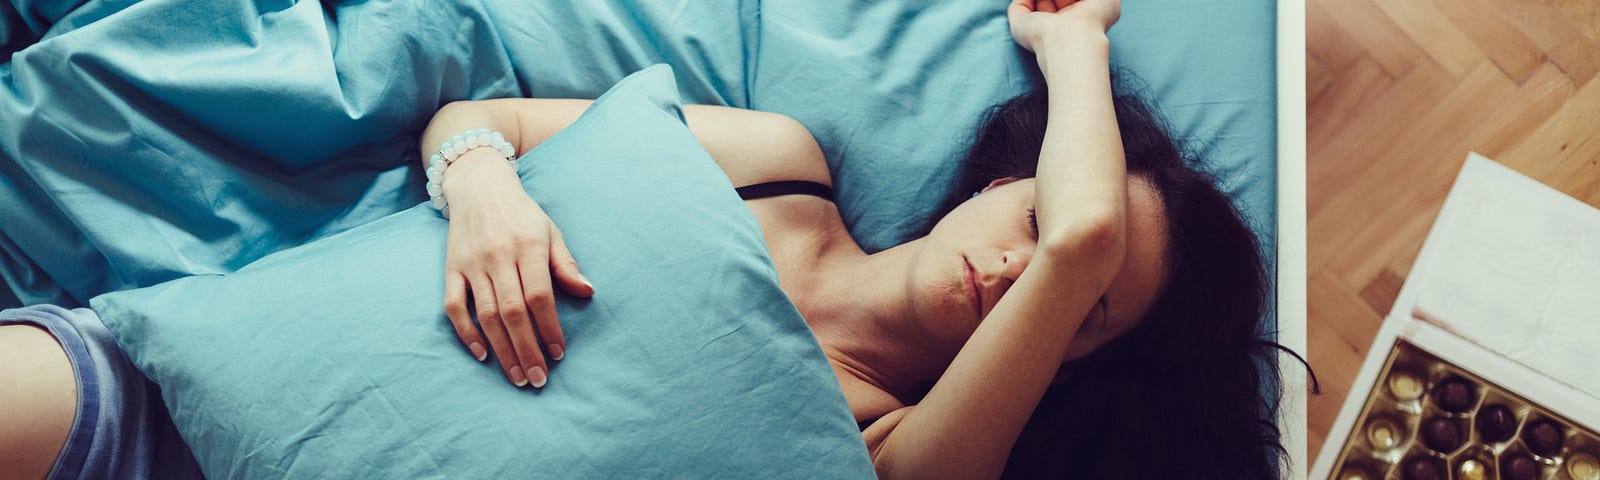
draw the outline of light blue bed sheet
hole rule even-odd
[[[0,3],[0,252],[0,307],[46,303],[75,307],[102,293],[149,286],[185,276],[230,273],[266,255],[353,228],[425,201],[416,138],[436,108],[452,100],[516,96],[593,98],[632,71],[657,62],[673,65],[684,101],[775,111],[799,119],[817,137],[833,171],[846,224],[868,250],[887,248],[902,239],[937,204],[984,111],[1038,83],[1031,59],[1010,41],[1002,0],[947,2],[913,0],[790,2],[752,0],[532,2],[507,0],[318,2],[226,0],[14,0]],[[1265,259],[1275,258],[1275,3],[1264,0],[1131,0],[1111,33],[1113,62],[1144,79],[1150,99],[1217,174],[1263,239]]]
[[[777,111],[797,118],[819,139],[835,175],[846,224],[870,251],[896,244],[938,201],[984,110],[1037,82],[1029,59],[1010,41],[1002,1],[932,2],[913,0],[835,2],[665,1],[528,2],[505,1],[321,3],[281,1],[91,1],[0,2],[0,105],[0,272],[10,289],[0,288],[0,305],[48,303],[75,306],[100,293],[150,285],[187,275],[229,272],[272,252],[351,228],[423,201],[415,139],[433,111],[447,101],[510,96],[590,97],[646,64],[667,63],[676,69],[685,101]],[[1152,100],[1221,176],[1272,252],[1275,187],[1274,7],[1270,1],[1163,0],[1125,2],[1123,20],[1111,31],[1114,62],[1146,79]]]

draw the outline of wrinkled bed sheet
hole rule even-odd
[[[983,111],[1038,82],[1030,58],[1010,41],[1003,1],[929,2],[910,0],[832,2],[763,2],[755,0],[537,2],[499,1],[416,2],[410,1],[305,2],[225,0],[11,1],[0,5],[0,270],[10,289],[0,288],[0,305],[51,303],[74,307],[101,293],[155,284],[188,275],[231,272],[266,254],[339,232],[425,201],[415,143],[432,112],[448,101],[512,96],[592,98],[627,74],[656,62],[673,65],[685,101],[775,111],[797,118],[816,135],[835,175],[845,222],[869,252],[895,245],[937,203]],[[1144,78],[1150,98],[1169,116],[1177,133],[1212,163],[1271,249],[1275,170],[1273,7],[1271,2],[1165,0],[1126,3],[1122,22],[1112,29],[1113,62]]]

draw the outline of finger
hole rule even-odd
[[[1059,9],[1055,0],[1038,0],[1035,4],[1036,11],[1048,13],[1056,13]]]
[[[499,314],[491,281],[486,275],[479,274],[470,279],[470,284],[478,321],[488,339],[498,361],[510,382],[519,387],[526,384],[525,371],[519,366],[512,342],[502,322]]]
[[[560,283],[563,290],[573,295],[586,298],[594,295],[595,291],[593,284],[582,274],[575,259],[567,248],[562,235],[556,227],[552,225],[551,230],[552,235],[550,256],[551,260],[551,269],[554,273],[555,280]]]
[[[445,280],[445,312],[460,341],[478,361],[483,362],[487,356],[483,338],[477,326],[473,323],[467,307],[467,298],[465,280],[460,274],[452,271],[447,273]]]
[[[564,356],[567,345],[564,338],[564,333],[560,326],[553,291],[548,289],[536,290],[524,289],[526,303],[534,318],[534,322],[540,337],[545,343],[545,350],[554,360],[561,360]],[[550,281],[549,274],[549,260],[535,254],[529,254],[519,261],[518,270],[525,283],[548,285]]]
[[[524,282],[520,279],[516,265],[506,265],[493,276],[494,285],[502,320],[513,345],[516,355],[529,383],[537,388],[545,386],[547,366],[525,299],[524,290],[547,292],[551,289],[547,278],[544,283]]]

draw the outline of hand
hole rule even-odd
[[[580,297],[593,296],[593,286],[581,275],[556,226],[524,190],[504,160],[479,149],[480,156],[469,153],[450,167],[443,184],[451,212],[447,250],[445,292],[445,310],[460,340],[479,361],[486,359],[485,335],[509,381],[518,386],[529,383],[542,388],[547,381],[549,369],[545,354],[557,361],[564,357],[566,343],[558,321],[552,286],[552,278],[567,292]],[[478,326],[474,325],[466,307],[469,290],[476,308]]]
[[[1038,52],[1038,48],[1049,43],[1046,38],[1059,32],[1088,27],[1103,35],[1120,17],[1120,0],[1012,0],[1007,12],[1013,38],[1018,44],[1031,52]]]

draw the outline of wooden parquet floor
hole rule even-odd
[[[1467,153],[1473,150],[1591,205],[1600,206],[1600,26],[1600,0],[1307,0],[1308,202],[1308,354],[1324,392],[1309,398],[1309,454],[1314,462],[1383,317],[1388,312]]]

